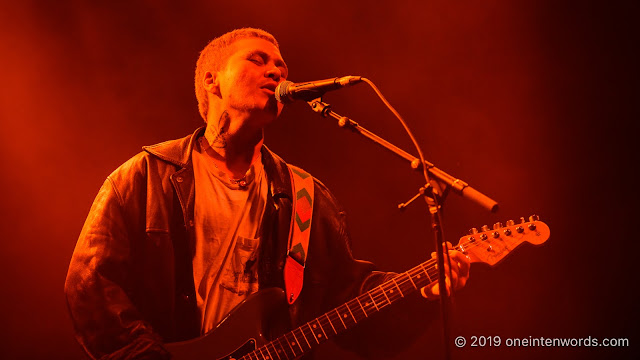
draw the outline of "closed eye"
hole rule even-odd
[[[267,64],[270,60],[267,54],[260,51],[250,53],[246,59],[256,64],[261,66]],[[276,59],[275,64],[280,70],[283,78],[287,79],[286,78],[288,74],[288,69],[286,65],[282,60]]]
[[[258,56],[253,56],[248,59],[248,60],[256,64],[260,65],[264,64],[264,63],[263,59]]]

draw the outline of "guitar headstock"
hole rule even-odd
[[[492,229],[485,225],[479,231],[473,227],[469,232],[469,235],[462,237],[455,248],[471,258],[471,262],[481,262],[486,263],[492,266],[496,264],[509,254],[514,249],[524,242],[528,242],[538,246],[543,243],[550,237],[550,229],[545,223],[540,221],[538,215],[532,215],[528,219],[520,218],[520,222],[516,224],[513,220],[506,221],[506,225],[499,223],[494,224]]]

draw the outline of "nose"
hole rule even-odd
[[[276,66],[272,65],[265,73],[265,76],[272,79],[277,82],[279,81],[282,75],[281,70]]]

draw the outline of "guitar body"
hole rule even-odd
[[[278,288],[269,288],[258,292],[250,296],[232,311],[216,328],[200,338],[186,341],[167,344],[166,348],[172,353],[174,359],[179,360],[199,359],[204,358],[214,360],[229,360],[238,359],[259,347],[269,342],[273,329],[278,327],[278,323],[288,320],[287,304],[285,295],[283,290]]]

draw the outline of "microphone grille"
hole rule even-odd
[[[290,81],[284,81],[277,86],[275,90],[275,97],[277,101],[283,103],[283,104],[287,103],[291,103],[293,101],[288,97],[289,87],[294,83]]]

